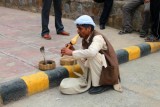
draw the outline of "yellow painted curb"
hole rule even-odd
[[[139,58],[140,56],[140,48],[137,46],[131,46],[127,48],[123,48],[128,52],[129,57],[129,61],[135,59]]]
[[[159,50],[160,50],[160,42],[145,42],[148,43],[150,45],[151,49],[151,53],[155,52]]]
[[[43,72],[38,72],[35,74],[30,75],[28,76],[24,76],[20,78],[23,79],[25,82],[27,86],[28,91],[28,95],[32,95],[33,94],[44,90],[49,88],[49,82],[48,75]]]
[[[80,66],[76,64],[77,65],[62,66],[67,69],[69,73],[69,77],[79,77],[77,76],[72,72],[76,72],[82,74],[83,74],[83,72]]]

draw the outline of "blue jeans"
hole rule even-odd
[[[41,16],[42,20],[42,31],[41,35],[43,36],[45,34],[49,34],[50,31],[48,27],[49,22],[49,18],[50,10],[52,2],[53,2],[54,9],[55,15],[55,22],[56,32],[59,33],[63,31],[64,27],[61,20],[62,15],[61,0],[43,0],[42,12]]]

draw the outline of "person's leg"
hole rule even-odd
[[[55,19],[55,25],[57,34],[69,36],[69,33],[65,31],[64,30],[64,26],[63,26],[61,18],[62,18],[62,4],[61,0],[54,0],[54,5]]]
[[[144,6],[144,19],[141,31],[140,32],[140,37],[146,37],[148,34],[150,22],[150,3],[145,3]]]
[[[160,39],[160,1],[158,0],[159,1],[155,0],[151,0],[150,3],[151,20],[152,24],[151,29],[151,35],[150,35],[146,38],[145,39],[146,42],[157,42],[158,41],[159,43]]]
[[[79,64],[83,72],[83,75],[82,75],[85,80],[88,81],[89,69],[86,65],[85,67],[85,60],[83,59],[79,59],[78,61],[77,59],[78,66]]]
[[[90,69],[91,75],[92,86],[89,90],[89,93],[92,94],[98,94],[110,89],[114,87],[110,85],[102,86],[100,86],[99,83],[101,73],[102,69],[102,62],[101,64],[102,60],[101,58],[102,58],[100,54],[97,55],[93,58],[86,59],[88,60],[88,64]]]
[[[160,38],[159,35],[160,37],[160,1],[158,0],[152,0],[151,3],[151,8],[150,6],[151,10],[151,15],[152,25],[151,32],[156,38]]]
[[[62,23],[62,19],[61,21],[62,15],[62,7],[61,0],[53,0],[54,2],[54,6],[55,18],[55,22],[56,32],[59,33],[63,31],[64,27]]]
[[[92,86],[97,87],[95,86],[99,86],[100,74],[101,74],[102,66],[100,62],[101,61],[97,61],[98,58],[96,56],[95,58],[89,59],[88,60],[91,73],[92,85]]]
[[[100,25],[100,29],[104,29],[105,27],[105,25],[108,20],[112,7],[113,4],[113,0],[105,0],[104,3],[103,9],[100,19],[100,23],[99,21]]]
[[[49,21],[49,15],[51,6],[52,0],[43,0],[42,13],[41,12],[42,24],[42,29],[41,36],[44,36],[45,34],[49,34],[49,32],[50,32],[48,27]]]
[[[133,31],[132,22],[132,18],[136,8],[141,5],[143,4],[143,0],[133,0],[131,1],[130,1],[126,4],[123,6],[123,30],[126,30],[128,32],[132,32]]]

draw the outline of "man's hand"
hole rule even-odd
[[[151,1],[149,0],[144,0],[144,3],[149,3]]]
[[[69,43],[65,45],[67,46],[66,47],[72,50],[75,50],[75,48],[73,47],[74,46]]]
[[[71,56],[73,51],[72,50],[65,47],[66,48],[61,49],[61,54],[63,55],[67,55]]]

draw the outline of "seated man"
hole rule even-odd
[[[150,35],[144,40],[147,42],[160,42],[160,0],[151,0],[151,20],[152,24],[151,28],[152,26],[151,31],[151,35]]]
[[[123,11],[123,26],[122,31],[119,32],[120,35],[127,34],[127,33],[131,33],[133,31],[132,22],[131,23],[132,19],[133,13],[137,7],[143,4],[145,4],[144,7],[145,5],[144,10],[144,20],[141,31],[140,32],[140,37],[144,37],[143,38],[147,36],[148,34],[149,27],[150,17],[150,0],[130,0],[129,3],[128,2],[125,6],[124,4]]]
[[[89,93],[92,94],[96,94],[101,93],[113,87],[114,89],[118,91],[122,91],[119,81],[119,75],[118,62],[116,54],[108,40],[101,34],[94,30],[95,24],[90,16],[86,15],[83,15],[76,19],[75,23],[77,26],[77,31],[79,35],[82,39],[82,49],[78,50],[72,50],[67,48],[63,48],[61,51],[61,54],[64,55],[68,55],[73,56],[73,58],[77,59],[77,61],[81,68],[83,72],[83,75],[76,73],[74,73],[80,77],[78,78],[67,78],[63,79],[60,85],[60,91],[65,94],[75,94],[84,92],[88,90],[89,88]],[[106,51],[107,51],[110,58],[113,62],[114,64],[113,68],[116,67],[114,77],[116,74],[117,78],[116,79],[111,77],[109,78],[114,79],[115,79],[115,82],[113,82],[107,81],[108,84],[104,85],[101,85],[100,83],[102,67],[107,67],[110,63],[107,59],[107,62],[104,54],[100,53],[101,50]],[[73,46],[72,49],[74,49]]]

